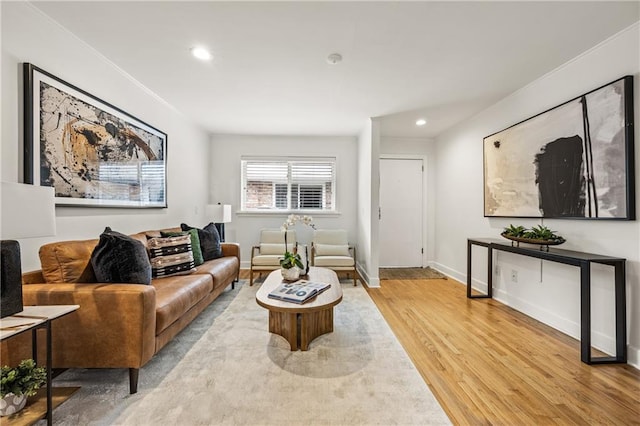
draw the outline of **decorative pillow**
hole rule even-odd
[[[152,273],[153,278],[160,278],[175,275],[182,275],[189,274],[195,271],[194,259],[191,246],[191,237],[187,232],[183,235],[170,237],[153,238],[149,240],[147,244],[151,261]]]
[[[107,283],[126,283],[151,284],[151,267],[145,246],[139,241],[106,227],[104,232],[100,236],[99,241],[92,253],[91,258],[91,262],[97,281]]]
[[[350,256],[348,245],[343,245],[321,244],[314,244],[315,250],[316,255],[321,256]]]
[[[222,252],[219,234],[214,224],[210,223],[202,229],[194,228],[186,224],[182,223],[180,228],[184,231],[188,231],[192,229],[196,229],[199,237],[203,258],[206,261],[222,257]]]
[[[191,245],[195,266],[198,266],[204,263],[199,237],[196,229],[190,229],[192,230],[181,232],[168,232],[162,231],[161,234],[162,237],[171,237],[184,235],[188,234],[191,238]]]

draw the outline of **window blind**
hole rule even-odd
[[[249,211],[300,210],[333,211],[335,204],[335,158],[282,158],[276,159],[242,158],[242,210]]]

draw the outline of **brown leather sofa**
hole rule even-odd
[[[53,305],[76,304],[81,307],[71,314],[56,320],[52,325],[53,368],[129,368],[130,392],[136,394],[139,369],[184,328],[228,286],[239,278],[240,252],[238,243],[222,243],[223,257],[206,261],[192,274],[153,279],[151,285],[106,283],[95,283],[90,262],[91,253],[99,240],[65,241],[46,244],[40,248],[41,270],[23,274],[23,305]],[[21,342],[18,337],[3,342],[3,365],[12,362],[31,357],[30,334],[25,332]],[[159,236],[159,231],[146,231],[131,236],[146,244],[147,236]]]

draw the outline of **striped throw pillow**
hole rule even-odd
[[[152,278],[160,278],[175,275],[182,275],[189,274],[195,271],[195,266],[191,243],[191,238],[189,234],[173,237],[153,238],[149,239],[147,243],[152,270]]]

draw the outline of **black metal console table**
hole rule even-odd
[[[625,260],[626,259],[554,248],[545,251],[535,248],[516,246],[502,240],[483,238],[469,238],[467,242],[467,298],[492,298],[493,270],[493,250],[503,251],[559,263],[580,267],[580,305],[581,327],[581,361],[588,364],[615,363],[627,363],[626,323]],[[591,352],[591,274],[590,267],[592,263],[604,264],[614,267],[615,304],[616,344],[616,355],[612,357],[592,357]],[[488,289],[486,294],[472,294],[472,245],[486,247],[488,254],[487,267],[488,265],[487,280]]]

